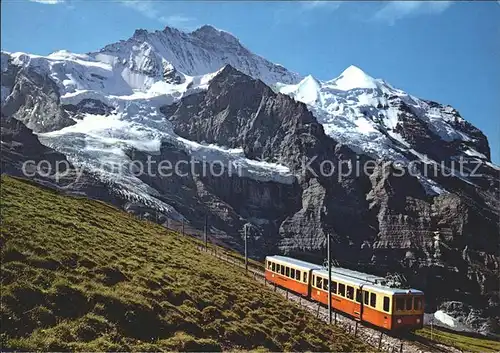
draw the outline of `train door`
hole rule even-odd
[[[311,298],[312,282],[312,273],[313,269],[306,271],[303,272],[303,276],[305,276],[304,280],[307,284],[307,298]]]
[[[363,322],[364,299],[363,301],[364,296],[363,289],[363,284],[361,284],[359,288],[358,290],[357,288],[356,301],[359,305],[359,320]],[[359,292],[359,296],[358,298],[358,294]]]

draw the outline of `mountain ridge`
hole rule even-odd
[[[97,52],[88,53],[92,56],[109,53],[121,56],[120,51],[125,47],[140,43],[146,43],[155,48],[156,52],[160,54],[161,58],[172,64],[176,69],[188,75],[195,76],[212,73],[220,69],[226,64],[230,64],[241,71],[254,77],[259,77],[268,84],[276,82],[293,83],[300,77],[296,74],[290,72],[282,66],[274,64],[262,57],[253,53],[241,44],[237,38],[227,32],[216,29],[208,24],[190,32],[184,32],[167,26],[164,30],[151,32],[144,30],[137,30],[130,39],[107,45]]]
[[[71,163],[97,174],[124,209],[162,223],[181,218],[201,229],[205,216],[212,226],[210,232],[237,250],[242,248],[240,230],[248,224],[252,256],[259,257],[270,251],[320,258],[325,248],[324,235],[329,232],[336,241],[338,262],[356,260],[355,266],[367,266],[367,271],[387,270],[404,273],[419,287],[430,292],[429,311],[452,300],[464,303],[463,313],[478,330],[493,330],[498,320],[494,270],[500,262],[493,245],[498,238],[499,168],[490,162],[488,139],[453,108],[415,97],[365,73],[360,68],[350,67],[335,79],[320,81],[311,76],[299,76],[252,53],[230,35],[207,26],[195,35],[168,28],[151,33],[140,29],[128,40],[111,44],[94,53],[78,54],[60,51],[45,57],[21,53],[2,53],[2,110],[34,130],[41,142],[67,157]],[[193,158],[203,166],[218,160],[239,166],[242,174],[200,175],[189,169],[185,177],[136,176],[128,168],[135,162],[149,159],[183,161]],[[351,164],[371,162],[374,166],[368,174],[343,176],[340,169],[323,176],[319,170],[323,161]],[[464,172],[443,176],[459,160],[478,165],[481,177],[471,177],[472,164]],[[453,285],[439,292],[435,278],[453,279]],[[104,171],[100,166],[111,161],[124,167],[117,172]],[[407,173],[396,178],[397,161]],[[417,175],[408,174],[412,162],[417,162]],[[306,169],[301,160],[318,158]],[[462,295],[460,290],[470,292],[471,298]],[[435,232],[443,235],[436,244]],[[426,167],[435,174],[424,174]]]
[[[93,59],[100,58],[112,66],[120,65],[117,61],[122,61],[123,71],[121,76],[130,76],[127,81],[134,81],[130,85],[132,91],[144,87],[149,88],[169,75],[182,81],[182,75],[188,74],[196,76],[210,74],[220,69],[226,64],[230,64],[237,69],[255,78],[262,79],[267,85],[279,84],[278,91],[298,97],[293,88],[280,81],[274,76],[250,70],[246,61],[234,63],[235,58],[226,58],[226,62],[217,61],[209,65],[216,65],[210,69],[205,66],[195,67],[192,61],[188,63],[184,59],[171,63],[173,57],[179,56],[185,58],[186,53],[193,48],[192,37],[204,36],[216,40],[222,37],[222,43],[229,43],[230,48],[236,45],[236,51],[241,50],[251,61],[256,58],[261,59],[273,66],[266,60],[253,54],[240,44],[237,38],[228,33],[207,25],[191,32],[183,32],[167,26],[163,31],[150,32],[138,29],[130,39],[105,46],[100,51],[87,54]],[[339,91],[350,91],[354,89],[380,89],[381,93],[407,97],[406,102],[415,103],[421,107],[426,100],[420,100],[392,87],[382,80],[374,79],[355,66],[350,66],[336,78],[325,81],[314,80],[320,85],[316,93],[308,93],[309,96],[316,96],[322,103],[311,107],[320,118],[335,138],[344,142],[352,141],[351,146],[361,146],[361,152],[376,154],[394,154],[393,158],[401,156],[391,148],[391,141],[379,134],[369,134],[366,130],[373,130],[373,124],[371,120],[378,119],[386,113],[380,111],[369,112],[371,118],[358,120],[359,114],[367,114],[362,101],[350,106],[344,99],[338,100]],[[428,125],[443,139],[467,139],[462,133],[454,133],[455,129],[442,121],[450,111],[455,119],[463,120],[455,109],[442,110],[425,113],[427,119],[433,120]],[[490,161],[488,143],[484,136],[480,136],[479,144],[485,147],[465,151],[466,154],[477,156],[484,155],[486,161]],[[379,95],[361,94],[358,99],[362,97],[367,105],[387,105],[387,99]],[[172,47],[175,40],[187,43],[184,49],[176,53],[158,49],[159,43],[166,47]],[[373,149],[373,144],[355,139],[355,135],[367,134],[366,139],[378,139],[380,145],[384,146],[383,151]],[[288,81],[300,85],[299,76],[288,72],[283,68],[287,74]],[[136,50],[134,45],[140,43],[138,55],[125,58],[128,50]],[[391,122],[391,128],[398,123],[392,116],[385,116],[385,120]],[[402,140],[400,133],[390,133],[392,139]],[[330,107],[322,106],[333,95],[336,101],[328,103]],[[341,108],[339,113],[331,110],[347,104],[347,110]],[[368,87],[357,87],[356,79],[364,81],[360,84]],[[308,100],[301,99],[300,94],[298,100],[308,104]],[[215,41],[215,46],[221,46],[225,49],[224,45]],[[138,77],[138,73],[146,74],[145,78]],[[114,59],[108,58],[106,54],[113,54]],[[203,47],[200,52],[206,52],[207,48]],[[131,40],[133,43],[132,48],[128,48]],[[163,51],[163,55],[152,54]],[[75,91],[75,87],[70,87],[70,91]],[[3,97],[6,90],[2,87]],[[339,87],[336,82],[345,85]],[[394,115],[390,110],[387,114]],[[434,106],[440,106],[433,101]],[[76,83],[76,90],[80,89]],[[197,42],[196,45],[203,45]],[[95,77],[99,76],[96,72]]]

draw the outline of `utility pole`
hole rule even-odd
[[[331,282],[332,284],[331,275],[331,270],[330,239],[330,232],[327,232],[327,252],[328,272],[328,304],[329,320],[329,324],[333,323],[332,322],[332,295]]]
[[[205,216],[205,220],[204,233],[204,237],[205,251],[208,251],[208,239],[207,235],[208,227],[208,216]]]
[[[247,244],[247,224],[245,224],[244,227],[244,246],[245,264],[245,269],[247,273],[248,271],[248,254],[247,249],[248,251]]]
[[[433,318],[432,316],[430,321],[431,331],[431,340],[433,340]]]

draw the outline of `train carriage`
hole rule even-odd
[[[332,308],[340,312],[346,313],[358,320],[369,323],[387,330],[409,330],[423,327],[424,293],[415,289],[409,289],[393,288],[385,285],[385,278],[337,267],[332,270],[331,277],[332,299]],[[326,305],[328,304],[328,271],[317,265],[283,256],[268,256],[266,260],[266,279],[271,282]]]
[[[321,268],[320,266],[303,261],[283,256],[268,256],[266,259],[266,265],[265,276],[266,280],[304,296],[309,296],[310,288],[310,275],[312,270]]]

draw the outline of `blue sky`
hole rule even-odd
[[[301,74],[311,74],[320,79],[329,79],[337,76],[352,63],[374,77],[381,78],[413,95],[451,105],[458,109],[463,117],[478,127],[488,136],[494,162],[500,163],[500,83],[500,2],[401,1],[385,2],[326,2],[314,1],[310,2],[178,1],[141,1],[1,0],[1,37],[3,50],[47,54],[60,48],[80,53],[96,50],[107,44],[130,37],[136,28],[155,30],[168,25],[191,31],[203,24],[211,24],[234,34],[252,51]]]

